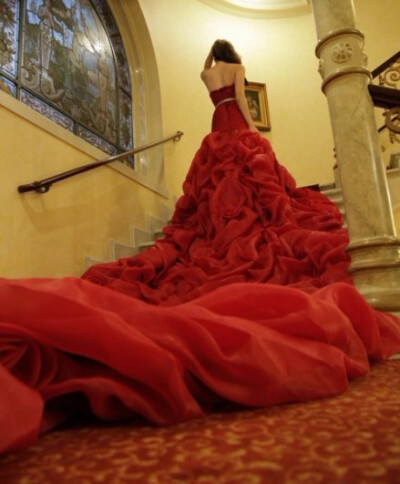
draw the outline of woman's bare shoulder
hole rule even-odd
[[[231,64],[233,65],[236,72],[243,73],[245,72],[245,67],[241,64]]]
[[[200,74],[201,79],[203,79],[203,80],[209,76],[211,68],[210,70],[210,68],[206,68],[202,70]]]

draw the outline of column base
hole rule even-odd
[[[374,237],[350,243],[347,250],[350,254],[352,261],[348,271],[353,275],[354,284],[370,304],[377,309],[400,314],[400,238],[389,236],[384,237]]]

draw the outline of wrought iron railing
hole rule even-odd
[[[18,186],[18,192],[23,193],[31,191],[35,191],[39,193],[44,193],[48,191],[53,184],[60,181],[97,168],[139,153],[172,140],[173,141],[179,141],[183,134],[183,132],[179,131],[173,135],[128,151],[100,160],[81,166],[75,168],[41,180]]]
[[[379,131],[388,128],[391,142],[395,141],[400,142],[400,50],[371,72],[373,79],[378,78],[380,85],[372,84],[369,85],[369,91],[375,106],[379,107],[384,109],[385,125],[381,127]]]
[[[399,51],[377,67],[371,72],[372,78],[375,78],[381,74],[385,71],[388,70],[388,74],[384,76],[390,78],[393,76],[395,70],[397,73],[393,79],[392,77],[392,81],[389,80],[390,84],[393,88],[394,87],[396,86],[392,83],[395,81],[399,81],[398,72],[398,67],[393,70],[392,69],[391,67],[392,65],[400,62],[400,51]],[[389,70],[387,69],[390,68]]]

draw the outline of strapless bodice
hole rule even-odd
[[[232,132],[237,130],[248,129],[248,125],[243,115],[240,110],[235,98],[235,84],[224,86],[216,90],[210,92],[210,96],[215,108],[212,121],[212,131],[227,132]]]
[[[214,106],[216,106],[223,101],[228,98],[234,98],[235,96],[235,87],[233,83],[232,85],[224,86],[221,88],[210,92],[210,96]]]

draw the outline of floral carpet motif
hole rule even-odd
[[[216,483],[261,484],[267,483],[320,484],[367,484],[371,483],[394,484],[400,483],[400,359],[395,359],[373,365],[369,374],[352,382],[347,392],[335,397],[296,404],[283,405],[260,409],[226,409],[210,414],[207,418],[189,421],[175,426],[157,428],[143,423],[109,426],[96,422],[82,423],[49,433],[28,450],[0,457],[0,483],[5,484],[67,483],[72,484],[97,483],[212,484]]]

